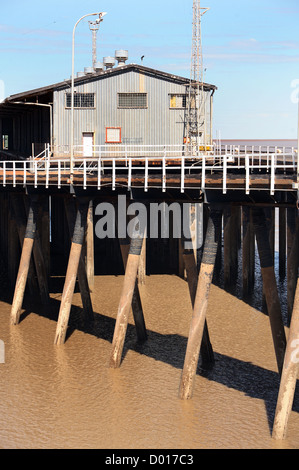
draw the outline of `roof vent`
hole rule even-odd
[[[125,65],[125,64],[128,59],[128,51],[126,50],[116,50],[115,53],[115,57],[118,62],[118,66],[122,66]]]
[[[99,62],[96,62],[95,67],[94,65],[94,70],[97,72],[103,71],[104,70],[104,66],[103,63]]]
[[[89,75],[93,73],[94,71],[92,67],[85,67],[84,69],[84,73],[85,75]]]
[[[106,68],[106,70],[109,69],[113,68],[115,64],[115,58],[113,57],[107,57],[103,58],[103,63]]]

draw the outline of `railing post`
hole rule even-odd
[[[226,152],[223,156],[223,194],[226,194],[227,192],[227,157]]]
[[[165,192],[166,190],[166,150],[164,145],[164,154],[162,164],[162,191]]]
[[[115,191],[116,187],[116,167],[115,156],[112,160],[112,190]]]
[[[128,191],[132,190],[131,189],[131,185],[132,173],[132,158],[129,158],[129,162],[128,175]]]
[[[184,156],[182,156],[181,161],[181,193],[184,193],[184,186],[185,170],[185,163]]]
[[[250,192],[250,167],[249,163],[250,163],[248,155],[245,155],[245,159],[246,175],[246,194],[249,194]]]
[[[37,188],[37,163],[35,160],[34,165],[34,176],[35,184],[35,188]]]
[[[6,163],[7,162],[3,161],[3,187],[6,187]]]
[[[15,166],[16,162],[14,160],[13,163],[13,187],[16,187],[16,170]]]
[[[49,185],[49,176],[50,162],[48,159],[46,162],[46,189],[48,189]]]
[[[144,165],[145,170],[144,185],[144,191],[147,192],[148,190],[148,158],[145,157]]]
[[[272,154],[271,157],[271,176],[270,193],[272,195],[274,195],[275,189],[275,154]]]
[[[206,160],[205,156],[203,156],[202,163],[202,183],[201,185],[203,193],[205,190],[205,184],[206,168]]]
[[[83,189],[86,190],[86,161],[84,158],[83,165]]]
[[[98,190],[100,190],[101,186],[101,156],[99,156],[98,161]]]

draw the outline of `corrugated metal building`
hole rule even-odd
[[[109,68],[80,76],[75,79],[74,98],[74,146],[80,146],[83,155],[91,156],[94,150],[92,146],[107,145],[117,146],[118,144],[133,145],[182,145],[186,136],[186,112],[188,104],[189,79],[134,64],[129,64]],[[68,155],[71,141],[71,79],[63,82],[9,97],[0,106],[0,114],[1,150],[9,150],[30,156],[32,152],[32,143],[36,145],[35,155],[37,154],[38,144],[51,143],[53,147],[55,155]],[[210,143],[212,134],[212,103],[215,85],[203,84],[205,111],[205,122],[202,131],[207,133],[205,142]]]

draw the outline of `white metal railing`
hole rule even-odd
[[[31,157],[29,157],[29,161],[31,162],[31,168],[33,168],[35,164],[37,164],[39,168],[43,167],[45,166],[45,162],[50,159],[51,155],[51,153],[50,144],[44,144],[44,148],[39,154],[35,156],[34,153],[34,145],[33,148],[33,152]]]
[[[117,172],[126,173],[126,186],[129,190],[132,186],[133,169],[143,176],[143,187],[146,192],[149,188],[150,172],[161,173],[161,182],[158,186],[165,192],[168,186],[167,177],[168,172],[179,176],[181,193],[188,187],[188,175],[201,174],[199,189],[205,190],[208,176],[216,173],[222,175],[222,190],[224,194],[228,191],[229,174],[239,174],[245,184],[237,189],[243,189],[248,195],[251,189],[253,174],[268,174],[267,183],[263,189],[268,190],[274,195],[276,187],[276,179],[277,173],[284,173],[297,174],[297,162],[296,153],[293,148],[289,153],[276,150],[273,154],[269,151],[256,152],[251,149],[248,153],[232,148],[226,148],[220,153],[203,153],[195,159],[182,155],[169,157],[166,151],[162,157],[153,156],[149,157],[138,156],[128,157],[120,161],[119,157],[106,157],[102,155],[97,158],[87,158],[75,160],[74,175],[82,175],[82,185],[84,189],[91,185],[97,185],[99,190],[103,185],[103,174],[111,174],[111,186],[114,191],[117,186]],[[67,183],[70,172],[70,158],[51,159],[49,147],[41,157],[24,161],[0,161],[0,183],[4,188],[7,184],[18,185],[34,184],[34,188],[41,184],[47,188],[51,185],[61,186]],[[138,159],[138,166],[134,165]]]

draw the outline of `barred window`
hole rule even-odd
[[[147,108],[147,93],[118,93],[118,108],[127,109],[142,109]]]
[[[74,108],[94,108],[95,104],[94,93],[74,93]],[[67,108],[71,108],[71,93],[67,93],[66,96],[66,106]]]

